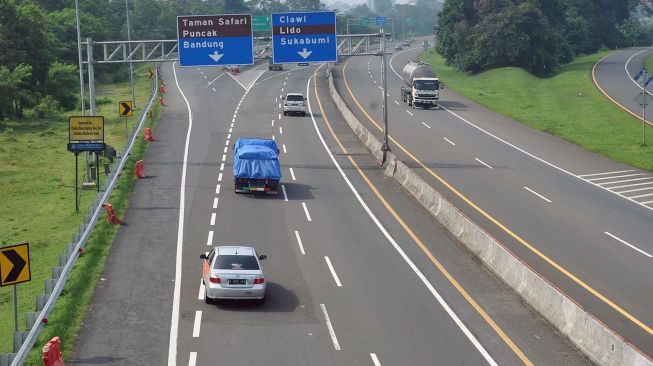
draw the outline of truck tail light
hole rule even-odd
[[[213,283],[220,284],[221,282],[221,278],[219,277],[215,277],[211,276],[210,278],[210,282]]]
[[[253,282],[253,284],[263,284],[265,281],[263,277],[258,277],[260,278],[255,278]]]

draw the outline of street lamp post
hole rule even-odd
[[[130,72],[130,79],[132,98],[132,109],[136,109],[135,91],[134,76],[133,63],[129,62]],[[127,33],[128,37],[128,41],[131,42],[130,22],[129,19],[129,11],[128,0],[125,0],[126,11]],[[132,51],[131,43],[129,43],[129,50],[130,56]]]
[[[381,28],[381,42],[382,64],[382,83],[383,101],[382,105],[383,119],[383,128],[384,140],[382,148],[383,153],[382,158],[382,165],[387,161],[387,153],[390,149],[388,139],[389,131],[388,126],[387,103],[387,75],[386,54],[385,35],[384,28]]]

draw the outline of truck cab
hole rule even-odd
[[[439,91],[442,86],[438,78],[414,78],[412,85],[412,100],[409,104],[414,108],[418,105],[421,105],[427,108],[433,106],[437,108],[439,104]]]

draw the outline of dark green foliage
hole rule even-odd
[[[639,23],[631,18],[631,12],[636,9],[650,9],[643,0],[446,0],[442,11],[439,15],[439,24],[436,31],[439,40],[438,51],[449,64],[465,71],[477,72],[499,66],[515,66],[523,68],[539,76],[548,76],[556,72],[561,64],[571,61],[574,55],[592,53],[604,47],[612,48],[628,46],[649,41],[648,34],[643,31]]]

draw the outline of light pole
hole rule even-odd
[[[390,149],[388,139],[388,133],[389,135],[388,127],[387,104],[387,81],[386,58],[385,35],[384,28],[381,28],[381,38],[382,66],[382,83],[383,101],[382,105],[383,119],[383,126],[384,140],[382,148],[383,153],[382,158],[382,164],[385,164],[387,157],[387,153]]]
[[[134,76],[133,63],[129,62],[130,72],[130,80],[132,96],[132,109],[136,109],[135,90],[134,80]],[[128,41],[131,42],[131,35],[130,28],[129,13],[128,0],[125,0],[126,11],[127,33],[128,37]],[[129,50],[130,56],[132,51],[131,44],[131,43],[129,43]]]
[[[85,117],[85,95],[83,73],[83,63],[81,45],[81,39],[80,16],[79,0],[75,0],[76,16],[76,21],[78,48],[79,75],[80,77],[80,88],[81,110],[81,115]],[[85,169],[86,173],[85,175],[84,182],[89,183],[90,171],[89,156],[88,152],[85,152]],[[78,205],[78,196],[76,199],[76,205]]]

